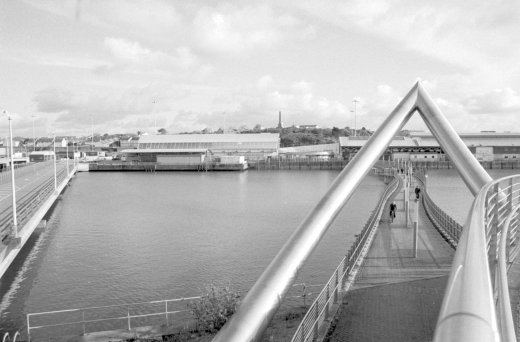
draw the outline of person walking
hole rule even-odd
[[[421,190],[419,186],[417,185],[415,189],[416,200],[419,200]]]
[[[396,216],[397,204],[396,206],[395,202],[392,202],[390,205],[390,210],[389,215],[390,213],[390,219],[392,223],[393,221]]]

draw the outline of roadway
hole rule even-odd
[[[54,188],[54,166],[51,160],[47,162],[36,163],[19,168],[15,170],[15,176],[18,228],[21,229],[23,224],[28,218],[36,205],[43,200],[51,184]],[[11,176],[9,171],[0,174],[0,237],[3,241],[10,230],[12,223],[12,193]],[[66,172],[66,161],[58,161],[57,165],[58,185],[65,176]],[[73,162],[69,161],[69,167],[73,167]],[[5,244],[0,244],[0,250],[4,248]]]

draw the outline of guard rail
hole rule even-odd
[[[387,186],[384,192],[371,215],[368,221],[345,256],[341,261],[331,277],[318,296],[309,308],[292,338],[292,342],[299,342],[314,341],[318,336],[320,330],[332,313],[333,305],[338,303],[339,297],[343,296],[346,292],[345,287],[345,282],[353,272],[363,256],[363,251],[366,251],[366,244],[370,242],[369,238],[376,229],[386,206],[386,204],[391,195],[398,189],[402,181],[401,177],[395,177],[393,181]]]
[[[520,200],[520,176],[516,175],[489,182],[480,190],[473,203],[469,213],[458,245],[435,333],[434,341],[516,341],[508,291],[507,269],[519,252],[519,231],[518,208]],[[498,243],[502,237],[502,244]]]

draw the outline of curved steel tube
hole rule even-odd
[[[435,331],[434,342],[449,341],[477,341],[496,342],[500,341],[495,312],[490,272],[488,267],[486,230],[484,226],[485,206],[487,192],[493,186],[491,181],[481,190],[475,199],[467,218],[462,235],[459,241],[455,255],[446,291]]]
[[[325,195],[308,215],[288,240],[245,297],[237,311],[230,320],[214,338],[213,342],[235,342],[258,341],[295,279],[299,270],[317,245],[337,215],[350,198],[361,181],[383,153],[393,138],[412,116],[416,110],[420,110],[422,116],[432,130],[434,136],[441,136],[444,144],[458,144],[457,148],[448,151],[452,160],[456,160],[455,165],[467,184],[472,184],[471,190],[482,187],[486,181],[485,172],[479,164],[475,165],[471,154],[455,152],[468,150],[446,120],[442,121],[442,115],[418,81],[403,99],[335,180]],[[479,172],[465,172],[464,168],[481,168]]]
[[[520,209],[520,205],[518,205],[513,208],[508,216],[501,233],[498,257],[498,267],[497,278],[498,282],[497,287],[498,292],[497,301],[497,313],[499,317],[499,326],[501,335],[504,341],[516,341],[516,336],[514,328],[514,323],[511,308],[507,275],[507,265],[509,261],[507,253],[508,241],[511,222],[513,218],[517,215]]]
[[[508,245],[508,231],[510,223],[520,209],[520,205],[513,206],[513,177],[519,176],[509,176],[486,184],[478,194],[473,203],[467,218],[462,235],[459,241],[446,291],[438,320],[434,338],[434,342],[447,341],[516,341],[508,292],[506,253]],[[499,248],[497,281],[494,289],[492,279],[488,251],[493,254],[494,245],[488,246],[487,232],[496,229],[492,234],[497,234],[498,227],[488,229],[488,226],[495,224],[503,227],[500,233],[501,239]],[[511,181],[509,187],[501,188],[500,184],[506,181]],[[495,291],[497,295],[498,301],[495,306]],[[505,194],[506,190],[510,195],[509,199]],[[506,218],[504,212],[510,212]],[[490,264],[494,265],[494,258]]]

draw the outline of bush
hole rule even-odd
[[[189,304],[189,307],[196,319],[199,331],[214,333],[221,329],[228,319],[235,312],[238,305],[240,296],[238,291],[228,286],[217,286],[213,284],[206,286],[203,294],[200,299]]]

